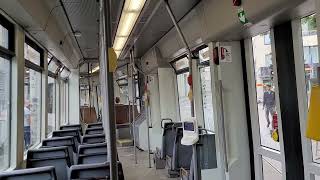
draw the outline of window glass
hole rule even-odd
[[[203,112],[204,118],[205,128],[209,130],[214,131],[214,127],[213,110],[212,94],[211,85],[211,78],[210,67],[208,66],[206,67],[204,67],[200,68],[201,86],[202,94]]]
[[[9,31],[1,25],[0,26],[0,46],[1,46],[7,49],[9,48]]]
[[[209,51],[209,47],[207,47],[205,48],[200,50],[199,53],[199,57],[200,63],[202,63],[210,60]]]
[[[185,57],[173,63],[174,67],[176,71],[184,69],[189,67],[189,61],[187,57]]]
[[[55,74],[56,72],[57,74],[57,71],[60,65],[58,61],[56,59],[52,59],[49,64],[48,67],[48,71],[49,71]]]
[[[306,81],[306,88],[307,92],[306,93],[306,98],[308,99],[308,103],[309,105],[312,85],[312,79],[317,78],[317,68],[320,67],[319,60],[318,50],[317,29],[316,19],[315,15],[311,15],[301,19],[302,37],[303,44],[304,60],[305,75]],[[312,141],[313,161],[317,163],[320,163],[320,149],[319,142],[315,141]]]
[[[189,99],[188,94],[190,90],[190,86],[188,84],[187,79],[189,75],[189,72],[185,72],[187,73],[178,74],[177,77],[178,92],[179,98],[179,102],[180,114],[181,120],[185,120],[187,118],[191,117],[191,104]]]
[[[24,58],[29,61],[39,66],[42,64],[40,63],[41,61],[40,53],[26,43],[24,45]]]
[[[272,60],[272,56],[271,39],[266,39],[270,37],[270,32],[256,36],[252,38],[253,51],[254,59],[254,65],[256,85],[256,95],[258,107],[257,106],[258,114],[258,118],[260,129],[261,145],[276,150],[280,150],[280,145],[277,138],[274,137],[278,135],[278,120],[276,110],[276,103],[275,98],[276,94],[274,88],[275,90],[273,67]],[[264,43],[269,42],[271,43]]]
[[[68,78],[70,74],[70,70],[69,70],[65,67],[64,67],[61,72],[60,75],[60,77],[64,79]]]
[[[10,141],[10,61],[0,57],[0,171],[9,167]]]
[[[40,143],[41,127],[41,73],[29,68],[25,67],[24,92],[25,99],[24,100],[25,104],[24,105],[24,140],[25,150],[31,147]]]
[[[47,134],[49,134],[53,131],[55,130],[56,124],[56,88],[56,83],[55,79],[49,76],[48,79],[48,125]]]

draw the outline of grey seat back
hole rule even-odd
[[[87,128],[92,128],[103,127],[103,126],[102,122],[97,122],[99,123],[91,123],[87,125]]]
[[[83,136],[82,140],[82,144],[90,144],[101,143],[105,142],[105,135],[103,134],[99,134],[95,135],[87,135]]]
[[[95,127],[91,128],[87,128],[85,132],[86,135],[100,134],[104,134],[104,130],[103,127]]]
[[[75,165],[70,168],[69,178],[70,180],[83,179],[109,179],[110,177],[110,167],[109,163],[100,163],[96,164],[91,164],[79,165]],[[118,179],[120,180],[124,180],[124,178],[122,166],[120,162],[118,162]]]
[[[108,162],[108,153],[95,153],[91,154],[80,154],[78,157],[78,164],[90,164],[101,163]]]
[[[42,148],[53,147],[57,147],[64,146],[68,147],[69,156],[72,164],[76,164],[74,163],[75,157],[76,152],[77,154],[77,149],[74,141],[74,137],[70,136],[65,136],[67,137],[58,137],[46,139],[45,138],[42,142]]]
[[[71,129],[69,130],[65,130],[53,131],[52,133],[52,137],[63,137],[70,136],[74,137],[75,146],[76,148],[76,153],[77,151],[78,146],[81,142],[81,138],[80,131],[76,129]]]
[[[190,167],[192,156],[192,146],[186,146],[181,144],[181,140],[183,136],[183,129],[181,128],[177,128],[176,131],[177,132],[176,135],[174,147],[172,162],[172,167],[171,165],[172,170],[177,170],[181,168],[187,169],[191,168]]]
[[[45,167],[35,168],[16,170],[8,172],[4,172],[0,173],[0,179],[3,180],[57,180],[57,179],[54,166],[49,166]]]
[[[163,159],[167,156],[172,157],[173,155],[174,143],[176,135],[176,130],[177,128],[182,126],[182,124],[181,123],[177,123],[169,122],[170,123],[165,123],[163,129],[162,146],[161,158]]]
[[[68,169],[71,165],[69,155],[68,148],[66,147],[56,147],[52,148],[47,148],[31,150],[28,150],[27,155],[27,162],[26,167],[29,168],[33,168],[50,166],[54,166],[55,168],[56,173],[58,180],[63,179],[61,180],[67,179]]]
[[[91,144],[87,144],[79,145],[78,152],[79,156],[81,154],[86,154],[103,153],[107,153],[108,151],[107,147],[107,143],[105,142],[103,143]]]
[[[60,126],[60,130],[72,130],[76,129],[80,131],[80,134],[82,134],[82,128],[81,124],[74,124],[72,125],[66,125]]]

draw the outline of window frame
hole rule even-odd
[[[9,61],[9,67],[10,65],[9,72],[9,77],[10,81],[8,85],[9,85],[9,107],[8,126],[8,130],[7,134],[9,135],[8,142],[9,146],[8,147],[8,162],[7,167],[4,168],[4,170],[10,168],[11,164],[11,159],[12,159],[11,155],[11,150],[13,149],[11,137],[12,129],[11,131],[12,125],[12,97],[11,99],[12,93],[12,59],[15,55],[14,32],[15,30],[14,25],[1,14],[0,15],[0,25],[4,27],[4,28],[8,30],[8,48],[6,48],[2,46],[0,46],[0,57],[2,57],[5,61]]]

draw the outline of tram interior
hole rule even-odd
[[[131,180],[214,180],[320,180],[320,68],[319,57],[320,27],[320,0],[98,0],[0,0],[0,180],[21,180],[48,179],[53,180],[92,179]]]

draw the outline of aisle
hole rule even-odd
[[[168,178],[167,175],[167,171],[166,169],[162,170],[155,170],[155,168],[148,168],[148,153],[137,150],[138,164],[135,164],[134,159],[133,150],[132,146],[127,148],[118,148],[118,152],[120,160],[122,163],[124,171],[125,179],[128,180],[168,180],[166,179],[175,180],[177,179],[173,178]]]

